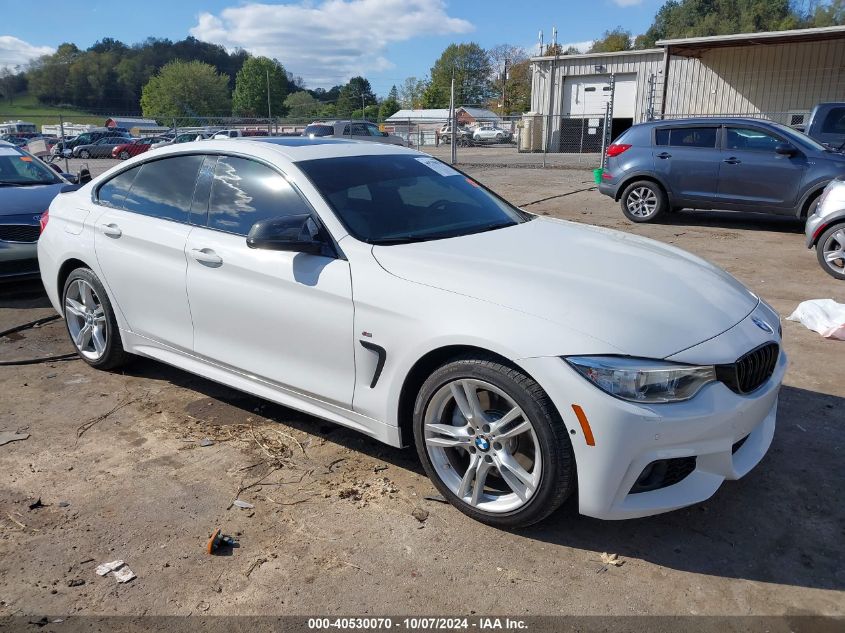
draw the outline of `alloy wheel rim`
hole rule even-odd
[[[107,347],[108,333],[104,308],[94,288],[87,282],[81,279],[76,279],[69,287],[65,297],[65,316],[69,333],[73,342],[79,353],[88,359],[96,361],[104,355]]]
[[[542,454],[533,424],[515,401],[502,390],[485,381],[463,378],[444,384],[431,398],[424,416],[424,439],[427,453],[440,480],[460,499],[474,508],[493,513],[510,512],[522,508],[531,500],[538,489],[542,472]]]
[[[824,260],[830,269],[840,274],[845,274],[845,227],[843,227],[833,233],[826,239],[822,249]]]
[[[631,191],[626,200],[626,207],[631,214],[638,217],[647,217],[651,215],[655,212],[657,205],[657,196],[652,190],[646,187],[638,187]]]

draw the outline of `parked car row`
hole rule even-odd
[[[484,124],[474,127],[459,126],[457,132],[457,143],[460,145],[466,145],[491,143],[509,143],[513,140],[513,136],[510,131],[492,124]],[[440,128],[438,134],[440,142],[447,144],[451,142],[451,126],[447,124]]]
[[[620,202],[623,214],[634,223],[651,222],[670,212],[685,208],[729,210],[807,218],[807,247],[816,247],[822,268],[837,279],[845,279],[845,200],[842,179],[845,175],[845,155],[790,127],[764,120],[737,118],[696,118],[654,121],[633,126],[608,146],[598,190]]]

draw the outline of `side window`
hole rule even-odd
[[[140,170],[140,167],[134,167],[123,172],[112,178],[99,187],[97,194],[97,202],[101,205],[119,209],[123,207],[123,202],[131,187],[136,176]]]
[[[222,156],[218,159],[213,180],[208,212],[209,216],[208,227],[214,229],[236,234],[246,236],[254,223],[260,220],[288,215],[311,213],[310,208],[283,176],[274,170],[258,162],[236,157]]]
[[[820,131],[823,133],[845,134],[845,108],[841,107],[835,107],[837,108],[832,108],[825,118]]]
[[[342,135],[349,136],[350,134],[350,128],[349,124],[346,124],[343,129]]]
[[[352,123],[352,132],[353,136],[369,136],[369,133],[365,124],[359,123]]]
[[[657,129],[655,132],[655,145],[660,146],[669,146],[670,129]]]
[[[713,127],[680,127],[669,129],[669,145],[676,147],[709,148],[711,149],[716,147],[717,128]]]
[[[197,155],[174,157],[151,161],[143,164],[124,202],[124,209],[139,214],[181,222],[188,222],[192,198],[199,169],[204,157]]]
[[[726,131],[726,149],[731,150],[767,151],[773,152],[776,146],[784,142],[777,137],[757,128],[750,128],[728,127]]]
[[[381,132],[377,126],[371,124],[367,124],[366,126],[367,132],[368,132],[370,136],[379,137],[383,136]]]

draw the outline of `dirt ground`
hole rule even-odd
[[[426,496],[437,494],[418,464],[413,450],[392,449],[353,432],[234,391],[154,361],[139,359],[122,373],[101,373],[78,361],[0,368],[0,430],[27,432],[30,438],[0,447],[0,616],[26,615],[349,614],[690,614],[845,615],[843,452],[845,386],[840,369],[845,343],[825,340],[796,323],[784,322],[785,344],[791,363],[781,398],[777,433],[767,458],[743,480],[728,483],[708,502],[659,517],[608,523],[578,516],[571,502],[539,526],[514,532],[491,529]],[[470,173],[506,197],[533,212],[619,229],[673,243],[724,267],[786,316],[804,299],[830,297],[845,303],[845,285],[825,275],[803,245],[802,225],[791,220],[724,213],[679,213],[659,225],[637,226],[625,221],[617,204],[591,190],[565,194],[592,186],[588,171],[475,168]],[[0,286],[0,330],[53,313],[38,284]],[[0,340],[0,360],[71,351],[61,321]],[[93,573],[97,563],[123,558],[138,578],[124,585]],[[217,557],[205,554],[206,539],[216,526],[237,537],[240,545]],[[601,552],[616,553],[624,563],[618,567],[601,564]],[[253,504],[255,508],[232,507],[235,498]],[[637,275],[620,261],[620,275]]]

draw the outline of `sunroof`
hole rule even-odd
[[[278,145],[298,147],[299,146],[309,146],[323,144],[348,144],[350,140],[321,137],[241,137],[245,140],[264,142]]]

